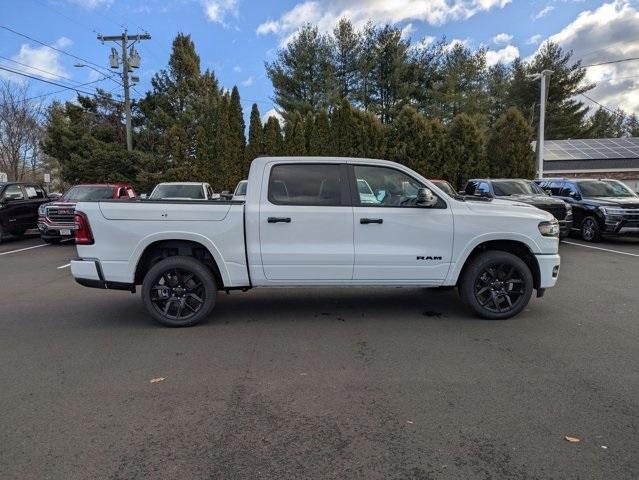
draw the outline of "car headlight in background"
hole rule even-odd
[[[38,209],[38,214],[41,216],[45,216],[46,212],[46,206],[44,205],[40,205]]]
[[[611,207],[599,207],[599,210],[606,216],[622,216],[624,212],[625,211],[621,208]]]
[[[554,220],[548,221],[540,222],[538,226],[539,231],[543,236],[552,237],[559,237],[559,225],[557,219],[552,219]]]
[[[565,204],[566,211],[566,215],[572,215],[572,206],[569,204]]]

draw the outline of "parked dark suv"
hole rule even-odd
[[[522,179],[473,179],[468,181],[464,194],[492,198],[498,198],[502,200],[510,200],[528,204],[550,213],[558,220],[560,227],[560,238],[564,238],[568,236],[573,226],[573,218],[572,209],[570,205],[562,200],[553,198],[543,191],[537,184],[530,180]]]
[[[639,234],[639,196],[620,181],[609,179],[583,179],[546,178],[535,181],[540,187],[551,194],[571,204],[573,208],[575,229],[579,231],[583,240],[588,241],[599,241],[603,235],[613,236],[635,235]]]
[[[40,185],[32,183],[10,182],[0,183],[0,241],[10,235],[23,235],[26,230],[37,228],[38,212],[40,205],[49,201],[46,193]]]

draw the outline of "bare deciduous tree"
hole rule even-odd
[[[28,96],[28,85],[14,82],[4,79],[0,79],[0,171],[6,172],[10,180],[18,181],[23,180],[26,172],[30,169],[34,180],[38,168],[41,164],[39,152],[39,143],[42,132],[41,123],[42,108],[40,103],[31,101]]]

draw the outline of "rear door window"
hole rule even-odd
[[[345,192],[345,179],[342,166],[338,164],[280,164],[273,167],[270,174],[268,189],[268,200],[272,203],[278,205],[321,206],[339,206],[348,205],[348,196]]]

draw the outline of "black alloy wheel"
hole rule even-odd
[[[506,319],[515,315],[525,308],[529,301],[534,287],[532,274],[527,264],[520,258],[508,252],[500,251],[485,251],[473,258],[464,270],[461,277],[459,289],[462,299],[468,308],[482,318],[491,319]]]
[[[150,314],[163,325],[174,327],[195,325],[209,314],[215,303],[216,287],[214,278],[209,269],[202,263],[194,258],[177,256],[168,258],[157,263],[146,275],[143,283],[142,294],[145,305]]]
[[[594,242],[600,240],[600,230],[599,225],[597,221],[594,217],[590,216],[585,218],[582,223],[581,230],[581,235],[583,240],[589,242]]]

